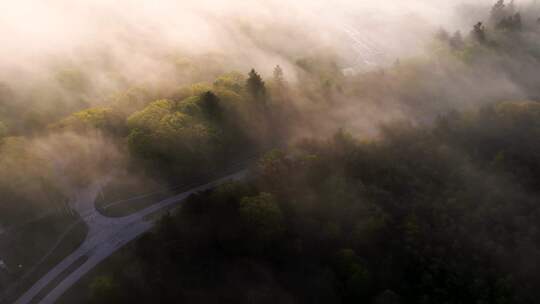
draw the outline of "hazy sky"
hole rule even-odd
[[[183,51],[195,53],[216,51],[244,56],[241,48],[249,48],[250,59],[254,62],[269,61],[279,61],[280,57],[265,50],[258,50],[251,37],[246,38],[243,29],[246,24],[260,31],[255,39],[266,39],[265,46],[272,43],[277,48],[328,47],[349,51],[353,49],[363,56],[369,56],[370,48],[394,58],[396,53],[405,55],[421,50],[423,39],[439,26],[459,27],[455,15],[456,7],[464,2],[475,3],[491,3],[491,0],[467,0],[463,1],[423,0],[364,1],[336,0],[297,0],[293,1],[277,0],[231,0],[227,1],[207,0],[188,1],[182,0],[21,0],[17,1],[0,1],[0,36],[2,43],[0,50],[0,66],[3,70],[37,68],[54,56],[76,58],[84,53],[104,50],[112,53],[114,57],[130,62],[136,61],[142,64],[166,50],[179,49]],[[296,45],[278,37],[288,29],[305,39]],[[272,36],[272,26],[283,31]]]

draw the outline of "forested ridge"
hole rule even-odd
[[[540,238],[539,232],[540,209],[538,204],[540,105],[536,100],[511,101],[488,94],[455,91],[456,86],[469,91],[483,90],[483,72],[492,69],[518,83],[529,96],[536,96],[536,80],[523,76],[526,63],[539,64],[527,37],[533,25],[522,22],[520,12],[500,1],[492,9],[489,21],[476,23],[469,34],[438,32],[432,45],[433,58],[421,60],[401,60],[388,69],[349,77],[340,76],[333,64],[306,59],[296,62],[306,76],[297,87],[287,85],[286,101],[301,96],[315,96],[315,106],[287,110],[296,121],[285,121],[292,128],[303,126],[306,115],[314,133],[294,137],[293,144],[267,153],[252,167],[247,181],[224,184],[213,190],[193,195],[178,210],[163,217],[156,228],[107,263],[107,269],[94,276],[86,295],[91,303],[174,302],[206,303],[534,303],[538,300]],[[364,110],[372,112],[395,97],[408,118],[393,117],[379,125],[375,136],[369,129],[342,129],[329,135],[322,125],[336,113],[329,109],[350,105],[345,101],[354,95],[376,103],[364,103]],[[246,85],[249,93],[254,78],[252,73]],[[163,101],[159,101],[160,109],[170,107]],[[270,90],[269,97],[284,93]],[[135,114],[130,120],[138,120],[141,114]],[[143,113],[158,105],[153,103]]]
[[[136,196],[145,191],[163,191],[223,174],[255,158],[245,179],[190,196],[181,206],[160,218],[155,228],[104,262],[63,300],[67,303],[364,303],[384,304],[413,303],[538,303],[540,280],[540,90],[538,74],[540,67],[540,8],[535,3],[519,5],[500,0],[489,7],[481,6],[483,19],[476,19],[465,30],[439,28],[419,56],[396,58],[394,63],[359,71],[346,65],[340,53],[322,47],[282,54],[261,42],[256,48],[270,48],[286,60],[270,69],[234,69],[227,54],[177,54],[171,51],[160,64],[166,65],[170,78],[148,84],[132,83],[117,73],[107,57],[76,66],[54,67],[46,82],[33,83],[30,89],[6,83],[0,89],[0,230],[52,213],[74,220],[72,203],[80,190],[100,182],[106,186],[121,184]],[[25,270],[0,271],[0,283],[9,283]],[[252,35],[267,33],[265,28],[242,28]],[[295,31],[287,39],[301,39]],[[90,68],[102,69],[97,75]],[[9,239],[1,247],[9,247]]]
[[[246,183],[231,183],[192,197],[175,213],[162,218],[156,230],[136,242],[128,252],[116,257],[108,264],[110,271],[95,278],[92,287],[92,302],[128,303],[136,301],[170,303],[181,301],[191,303],[233,302],[238,303],[351,303],[362,301],[377,303],[535,303],[538,296],[539,209],[537,143],[540,104],[533,102],[508,102],[486,107],[475,113],[457,113],[439,118],[434,128],[426,129],[403,125],[387,126],[383,139],[361,142],[342,132],[327,140],[302,142],[289,154],[276,150],[261,158],[253,170],[253,180]]]

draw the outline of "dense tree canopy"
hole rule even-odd
[[[219,77],[212,85],[200,83],[180,89],[171,99],[165,99],[152,102],[143,109],[132,114],[127,120],[127,126],[129,130],[128,143],[133,156],[140,158],[147,163],[152,171],[181,176],[199,175],[221,167],[252,153],[265,146],[268,138],[278,138],[271,135],[273,122],[269,114],[273,110],[266,103],[266,89],[261,77],[253,69],[247,82],[241,74],[231,73]]]
[[[537,183],[540,178],[537,137],[540,108],[537,102],[506,102],[488,106],[479,111],[442,115],[433,128],[425,129],[402,124],[387,126],[381,139],[359,142],[345,132],[340,132],[327,141],[304,141],[291,153],[274,151],[262,158],[255,168],[253,180],[244,184],[235,182],[193,197],[177,213],[164,218],[156,231],[137,242],[135,260],[138,275],[125,271],[107,273],[110,288],[104,296],[102,288],[96,288],[96,299],[127,303],[135,300],[171,303],[179,299],[192,303],[230,301],[237,303],[270,303],[274,301],[298,303],[533,303],[538,296],[536,286],[540,280],[535,254],[540,251],[537,241],[540,221],[537,200],[540,196]],[[132,293],[119,294],[120,290],[141,284],[150,284],[150,288],[138,289]],[[147,277],[161,278],[149,283]],[[125,264],[121,259],[114,263]]]
[[[8,137],[3,139],[0,148],[0,192],[3,198],[0,207],[0,227],[16,223],[22,219],[29,219],[31,216],[45,212],[48,210],[62,210],[65,206],[67,199],[60,190],[56,183],[55,169],[52,164],[45,159],[30,141],[19,137]]]
[[[125,191],[138,196],[145,189],[207,181],[241,167],[256,158],[247,179],[191,196],[180,209],[162,217],[155,228],[109,262],[89,286],[91,303],[372,303],[376,304],[421,303],[537,303],[539,298],[540,212],[540,114],[538,76],[540,68],[540,27],[533,22],[538,12],[500,0],[485,15],[487,20],[472,20],[467,32],[440,30],[422,57],[391,59],[395,64],[361,67],[337,51],[315,49],[289,57],[279,53],[279,63],[267,77],[253,69],[246,73],[224,72],[228,58],[212,55],[197,59],[167,54],[163,64],[174,57],[172,67],[134,74],[168,75],[148,85],[109,73],[93,78],[89,66],[61,65],[46,77],[54,82],[18,88],[0,84],[0,194],[5,199],[0,205],[0,228],[18,223],[44,211],[64,209],[66,200],[60,189],[76,194],[94,183],[128,177],[124,189],[148,183],[153,185]]]

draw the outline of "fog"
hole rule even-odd
[[[431,122],[438,115],[456,109],[466,109],[495,100],[522,99],[535,95],[535,64],[527,64],[529,57],[510,58],[492,55],[487,56],[472,68],[461,60],[455,60],[433,45],[434,36],[442,27],[452,33],[459,30],[467,40],[474,23],[488,20],[493,0],[435,1],[408,0],[404,1],[276,1],[171,1],[88,0],[78,1],[59,0],[39,1],[0,2],[0,36],[2,43],[0,50],[0,101],[7,109],[2,117],[12,135],[44,133],[71,113],[95,106],[110,106],[118,94],[135,87],[146,89],[143,100],[119,110],[123,119],[155,99],[172,97],[180,88],[199,82],[211,83],[222,74],[233,71],[245,74],[253,67],[266,79],[271,78],[274,67],[278,65],[283,68],[286,81],[292,85],[290,100],[300,112],[306,113],[299,124],[291,127],[291,137],[328,136],[341,127],[364,136],[375,135],[380,124],[399,119],[418,123]],[[338,78],[330,95],[324,93],[321,82],[323,77]],[[302,60],[317,67],[322,75],[314,75],[298,64]],[[530,31],[525,37],[531,42],[537,37],[537,31]],[[536,17],[527,5],[527,20]],[[500,72],[501,65],[514,72]]]
[[[369,65],[384,63],[422,51],[424,42],[436,28],[444,25],[453,28],[469,28],[471,24],[460,24],[463,17],[456,15],[463,3],[455,1],[353,1],[297,1],[293,3],[280,1],[174,1],[170,0],[156,1],[87,1],[50,0],[7,2],[1,3],[0,35],[2,39],[0,68],[4,79],[13,79],[14,74],[34,77],[69,60],[73,65],[94,64],[94,82],[108,82],[113,75],[100,70],[96,64],[104,68],[114,66],[115,72],[134,82],[163,80],[173,73],[166,59],[179,54],[189,55],[211,53],[225,55],[230,67],[242,70],[254,66],[267,73],[276,64],[287,65],[291,59],[309,52],[329,49],[342,55],[344,66]],[[477,6],[481,1],[469,1]]]
[[[129,98],[112,106],[122,125],[128,116],[154,100],[174,96],[178,89],[199,82],[211,83],[222,74],[235,71],[245,74],[253,67],[267,80],[277,64],[283,68],[286,81],[291,84],[289,102],[304,114],[294,125],[289,122],[288,139],[330,136],[341,127],[365,138],[376,135],[381,124],[399,120],[409,120],[415,123],[429,123],[440,114],[456,109],[466,109],[495,100],[524,98],[537,95],[524,86],[534,87],[534,81],[521,81],[499,71],[499,57],[487,58],[473,69],[459,61],[433,50],[434,34],[443,27],[451,33],[460,30],[466,39],[474,24],[488,19],[492,1],[425,1],[417,0],[395,1],[258,1],[172,1],[89,0],[77,1],[59,0],[39,1],[0,2],[0,36],[3,44],[0,50],[0,101],[6,109],[2,118],[12,135],[38,134],[41,151],[51,141],[46,162],[57,165],[56,154],[62,154],[61,137],[43,133],[59,131],[57,125],[69,125],[64,119],[72,113],[92,107],[115,104],[118,95],[132,88],[145,88],[135,105]],[[125,138],[105,141],[86,134],[72,135],[70,142],[89,143],[104,144],[103,151],[117,150],[125,152]],[[526,60],[505,58],[507,65],[526,73],[525,79],[534,79],[536,65],[530,65],[528,69],[518,68]],[[73,173],[92,166],[84,156],[78,161],[76,152],[70,162]],[[330,92],[325,93],[322,82],[324,77],[337,78]],[[319,72],[305,72],[313,65]],[[111,158],[116,167],[124,163]],[[268,137],[255,132],[252,137]],[[308,66],[299,66],[301,59]]]
[[[251,0],[155,0],[0,0],[0,262],[17,271],[0,271],[0,303],[3,287],[27,275],[21,264],[32,264],[66,228],[89,218],[78,237],[84,239],[87,227],[100,232],[100,221],[91,222],[95,214],[107,224],[196,185],[249,167],[248,179],[215,192],[198,193],[186,203],[199,230],[191,231],[191,222],[182,225],[187,236],[193,232],[193,256],[203,261],[210,251],[219,258],[234,255],[257,243],[245,253],[259,263],[264,247],[272,243],[300,262],[308,250],[319,256],[313,265],[334,260],[336,252],[357,264],[349,282],[334,283],[347,277],[331,263],[319,269],[326,286],[355,287],[368,279],[360,257],[365,258],[379,283],[363,286],[371,303],[400,303],[375,300],[390,290],[409,298],[405,303],[460,303],[422,296],[439,290],[432,275],[392,264],[412,257],[406,252],[394,259],[391,253],[424,246],[413,241],[421,233],[427,246],[418,261],[427,256],[443,261],[458,258],[461,269],[448,268],[449,277],[473,266],[479,279],[457,286],[486,286],[472,291],[477,303],[513,303],[493,300],[503,282],[527,298],[537,290],[519,289],[520,282],[537,282],[538,270],[510,266],[519,254],[528,256],[524,261],[538,264],[526,245],[513,253],[510,244],[521,242],[538,250],[538,187],[538,138],[540,110],[540,5],[536,1],[448,0]],[[518,278],[514,283],[496,281],[470,256],[484,260]],[[180,244],[174,233],[150,248],[153,253],[162,250],[161,244]],[[386,256],[391,277],[387,282],[377,256]],[[392,274],[401,271],[421,279],[416,284]],[[41,240],[29,256],[23,254],[35,238]],[[217,246],[199,247],[207,239],[216,238]],[[170,228],[167,216],[155,235]],[[301,277],[294,275],[277,285],[285,286]],[[33,223],[28,237],[22,238],[28,223]],[[449,288],[446,295],[466,294]],[[207,210],[211,216],[205,221],[198,220]],[[433,234],[445,245],[437,248]],[[326,250],[316,247],[327,238]],[[264,245],[271,233],[278,237]],[[465,254],[454,254],[463,245]],[[453,246],[456,234],[461,246]],[[413,291],[423,285],[427,291]]]

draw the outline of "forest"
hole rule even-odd
[[[351,54],[336,46],[316,47],[318,38],[286,23],[265,27],[263,18],[258,25],[219,23],[235,42],[255,49],[199,53],[153,48],[135,34],[119,31],[129,47],[141,52],[128,63],[117,60],[130,52],[115,46],[113,55],[106,53],[107,45],[95,55],[83,52],[76,61],[56,58],[33,78],[18,82],[0,73],[0,253],[0,291],[26,275],[26,263],[48,246],[29,238],[52,238],[80,221],[76,203],[82,189],[101,183],[107,189],[124,184],[132,197],[157,188],[172,196],[177,185],[191,185],[242,167],[248,177],[193,194],[177,208],[165,213],[151,230],[113,254],[60,298],[60,303],[361,303],[387,304],[411,303],[536,303],[540,295],[540,77],[540,3],[497,0],[463,4],[457,12],[459,22],[431,28],[420,51],[411,55],[404,50],[374,68],[350,67]],[[34,234],[19,233],[19,227],[37,221]],[[415,24],[414,17],[405,14],[406,24]],[[251,51],[265,53],[243,60]],[[159,61],[142,56],[159,56]]]

